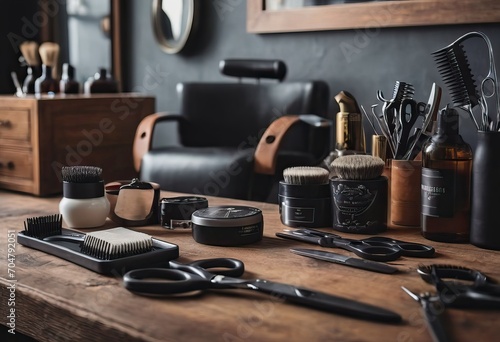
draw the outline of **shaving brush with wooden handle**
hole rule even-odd
[[[39,52],[40,56],[42,60],[42,75],[36,80],[35,85],[35,93],[38,94],[50,93],[53,94],[59,93],[59,83],[53,75],[57,75],[57,72],[53,72],[56,70],[60,47],[57,43],[49,42],[45,42],[40,45]]]
[[[19,45],[22,54],[27,64],[27,75],[23,83],[22,89],[25,94],[35,94],[35,80],[39,77],[41,72],[40,65],[40,57],[38,52],[39,46],[38,42],[32,41],[25,41]]]

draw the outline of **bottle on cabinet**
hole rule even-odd
[[[73,66],[67,63],[64,63],[62,67],[62,74],[61,78],[60,85],[59,85],[61,93],[66,94],[78,94],[80,91],[80,84],[74,78],[75,70]]]
[[[117,82],[110,77],[108,77],[107,71],[105,68],[101,68],[98,73],[96,73],[94,77],[90,77],[84,84],[84,90],[85,94],[102,93],[118,93],[118,87]]]
[[[470,147],[459,134],[459,116],[456,110],[447,107],[440,112],[438,119],[438,126],[436,134],[424,145],[422,152],[421,215],[422,234],[426,239],[445,242],[465,242],[469,241],[470,226],[472,151]]]
[[[40,45],[39,51],[42,61],[42,73],[40,77],[35,81],[35,94],[55,94],[59,93],[59,82],[53,74],[57,74],[56,70],[60,47],[57,43],[46,42]]]

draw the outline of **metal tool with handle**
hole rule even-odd
[[[437,291],[444,305],[451,307],[466,308],[489,309],[500,309],[500,285],[494,282],[484,274],[478,271],[464,267],[449,265],[420,265],[417,270],[423,280],[435,286]]]
[[[409,147],[408,142],[412,129],[418,118],[419,114],[416,101],[412,99],[404,99],[401,104],[399,115],[399,122],[397,134],[397,140],[396,159],[402,159]]]
[[[283,232],[276,233],[276,236],[319,245],[325,247],[341,248],[352,252],[365,259],[376,261],[392,261],[397,259],[402,256],[423,257],[432,257],[435,251],[433,247],[416,243],[411,243],[383,237],[373,237],[359,240],[343,238],[338,235],[313,229],[306,229],[302,228],[294,230],[287,229]]]
[[[413,299],[421,304],[431,336],[434,342],[446,342],[451,341],[445,328],[445,323],[443,318],[444,308],[438,296],[433,296],[427,292],[418,295],[412,292],[406,288],[402,286],[402,289]]]
[[[169,268],[150,268],[133,270],[124,275],[123,280],[125,288],[135,293],[147,295],[163,295],[184,293],[201,290],[214,289],[246,289],[260,292],[276,296],[297,304],[317,309],[363,319],[386,322],[401,322],[401,316],[389,310],[357,301],[291,285],[259,279],[250,280],[235,278],[243,274],[244,264],[236,259],[220,258],[201,260],[185,264],[174,261],[169,262]],[[209,272],[211,268],[217,269],[215,273]]]
[[[434,83],[433,83],[427,104],[424,113],[424,118],[421,129],[419,131],[415,136],[413,141],[407,150],[406,154],[404,155],[403,159],[408,160],[413,160],[420,151],[423,144],[423,140],[425,140],[433,134],[433,122],[436,121],[440,102],[441,101],[442,89]]]
[[[335,253],[312,249],[293,248],[289,250],[293,253],[303,256],[316,259],[334,263],[352,267],[370,271],[387,274],[392,274],[398,271],[398,269],[394,267],[384,263],[350,257],[343,255]]]

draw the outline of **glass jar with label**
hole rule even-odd
[[[465,242],[469,241],[470,223],[471,178],[472,164],[472,149],[462,138],[459,133],[459,117],[456,109],[446,108],[440,111],[438,119],[438,128],[436,133],[424,146],[422,152],[421,210],[422,214],[422,234],[426,239],[445,242]]]

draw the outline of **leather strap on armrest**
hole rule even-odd
[[[140,170],[141,162],[143,155],[151,149],[153,134],[154,129],[156,124],[161,121],[172,120],[179,120],[182,116],[165,112],[160,112],[149,115],[142,120],[137,127],[134,139],[133,148],[133,155],[134,167],[137,172],[141,171]]]
[[[254,156],[254,170],[256,173],[273,175],[275,173],[276,165],[276,159],[280,144],[284,136],[291,127],[296,123],[300,121],[300,115],[287,115],[279,118],[271,123],[264,133],[257,146]]]

